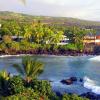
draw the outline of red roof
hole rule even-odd
[[[96,39],[100,39],[100,36],[96,36]]]

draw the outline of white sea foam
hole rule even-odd
[[[32,56],[29,54],[21,54],[17,55],[0,55],[0,58],[12,57],[16,57],[29,55]]]
[[[95,81],[92,80],[87,77],[84,77],[84,87],[91,90],[93,93],[100,94],[100,86],[97,86],[95,82]]]
[[[94,61],[100,61],[100,56],[96,56],[94,57],[89,59],[89,60]]]

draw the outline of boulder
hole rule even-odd
[[[71,77],[70,79],[73,81],[77,81],[77,77]]]
[[[91,100],[100,100],[100,95],[94,94],[96,93],[88,92],[83,94],[80,96],[88,98]]]
[[[68,85],[74,84],[72,83],[74,82],[70,79],[65,79],[67,80],[62,80],[61,83]]]
[[[77,77],[70,77],[69,79],[65,79],[60,82],[67,85],[69,85],[73,84],[73,82],[77,81]]]
[[[83,79],[81,77],[79,81],[82,82],[83,82]]]

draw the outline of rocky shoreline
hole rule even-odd
[[[91,100],[100,100],[100,95],[90,92],[86,92],[88,93],[84,93],[80,95],[80,96],[84,98],[85,97],[90,99]]]
[[[21,50],[17,51],[13,50],[10,50],[6,51],[0,51],[0,55],[2,56],[3,55],[23,55],[23,54],[27,55],[25,54],[30,55],[51,55],[64,56],[81,56],[88,55],[86,56],[91,55],[100,55],[98,53],[88,52],[84,51],[86,52],[81,52],[72,50],[62,51],[53,51],[39,50],[26,50],[28,51],[24,50]]]
[[[82,83],[83,83],[84,79],[80,78],[79,80],[77,77],[69,77],[71,78],[61,80],[60,82],[65,85],[71,85],[75,82],[79,82],[78,81]],[[100,100],[100,94],[98,94],[91,92],[86,92],[88,93],[84,93],[78,96],[85,98],[88,98],[90,100]],[[63,95],[58,92],[55,93],[59,96],[60,96]],[[73,93],[67,93],[71,95]]]

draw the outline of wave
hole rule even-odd
[[[89,60],[94,61],[100,61],[100,56],[96,56],[94,57],[89,59]]]
[[[10,57],[14,57],[25,56],[27,55],[32,56],[29,54],[20,54],[18,55],[0,55],[0,58]]]
[[[97,86],[95,82],[95,81],[92,80],[87,77],[84,77],[84,87],[91,90],[93,93],[100,94],[100,86]]]

